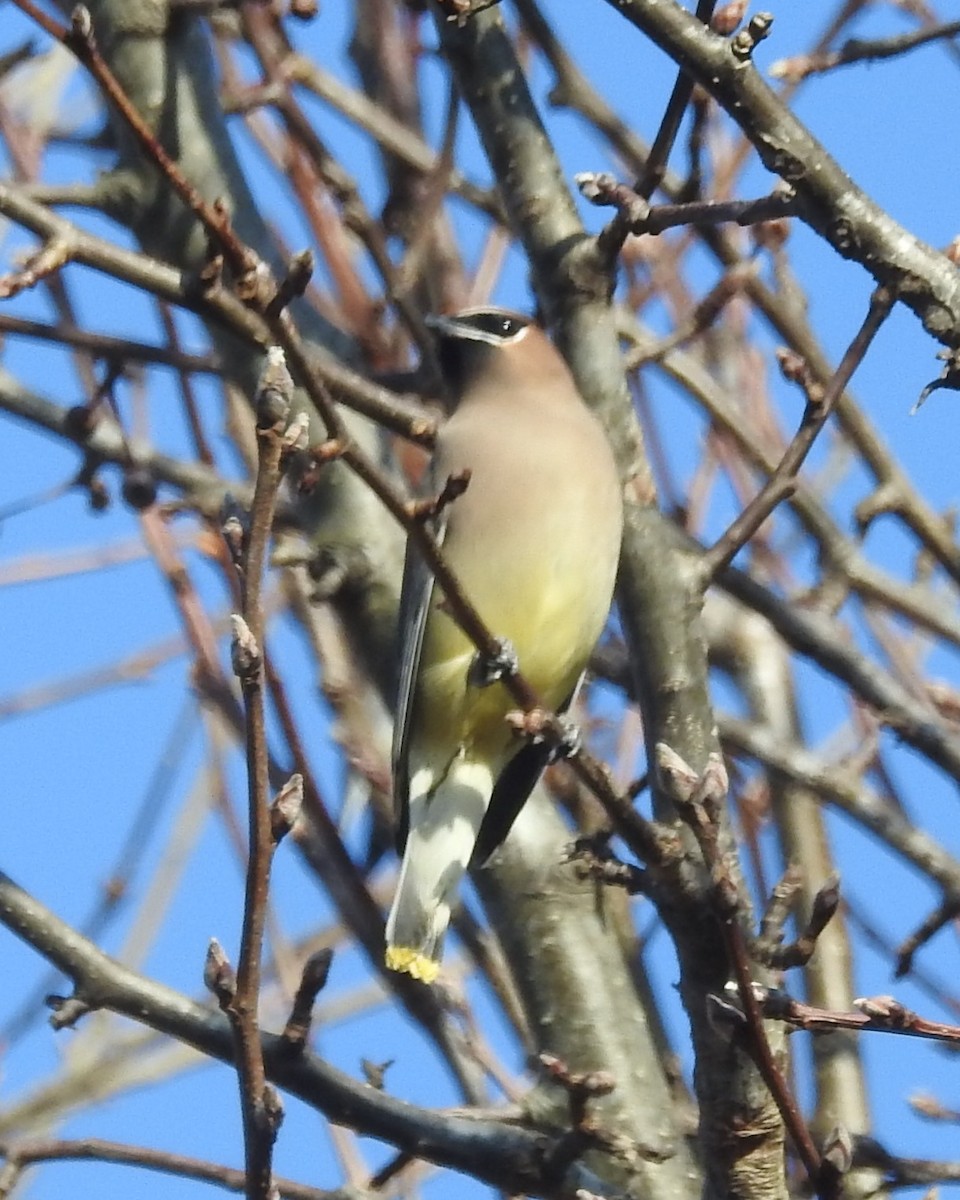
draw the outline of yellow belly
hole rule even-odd
[[[447,761],[455,752],[492,763],[498,771],[522,744],[504,718],[518,707],[501,681],[482,688],[469,682],[470,668],[476,654],[473,645],[449,616],[434,604],[426,629],[411,726],[416,732],[411,751],[412,763],[426,756]],[[506,638],[517,652],[520,670],[547,708],[556,709],[568,699],[583,669],[587,655],[599,633],[605,614],[590,620],[586,628],[578,620],[582,615],[566,596],[563,603],[550,604],[550,597],[541,596],[535,612],[516,604],[492,615],[481,612],[495,636]]]

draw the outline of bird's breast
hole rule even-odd
[[[443,550],[449,565],[492,634],[509,641],[517,653],[521,672],[547,706],[555,708],[567,701],[604,626],[611,598],[620,540],[619,486],[613,467],[588,476],[578,471],[578,455],[560,459],[536,439],[537,426],[526,427],[526,441],[516,441],[516,436],[492,454],[472,455],[469,443],[445,455],[440,465],[445,474],[468,465],[472,475],[469,489],[451,506]],[[447,609],[442,591],[435,587],[422,650],[416,703],[423,717],[413,724],[422,731],[442,729],[468,751],[479,746],[483,753],[509,754],[512,739],[503,715],[516,706],[501,683],[480,690],[468,680],[475,649]],[[585,422],[584,438],[603,435]],[[608,454],[605,442],[597,452]]]

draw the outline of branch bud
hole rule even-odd
[[[315,263],[313,252],[308,249],[296,253],[288,262],[286,275],[281,281],[274,296],[267,306],[266,314],[269,319],[277,317],[293,300],[305,292],[314,269]]]
[[[309,415],[303,411],[299,411],[294,416],[283,435],[283,441],[284,449],[288,452],[299,452],[305,450],[309,443]]]
[[[236,992],[236,978],[232,967],[219,941],[215,938],[210,938],[203,973],[203,980],[206,987],[217,999],[221,1009],[225,1009],[233,1000]]]
[[[275,847],[292,830],[301,810],[303,798],[303,776],[295,772],[278,793],[271,805],[270,812],[271,833]]]
[[[267,349],[265,361],[258,382],[255,398],[256,422],[259,429],[281,429],[288,420],[294,389],[293,380],[287,368],[284,353],[281,347],[274,345]]]
[[[326,984],[333,957],[333,949],[324,948],[311,955],[304,966],[300,983],[295,996],[290,1016],[281,1036],[293,1051],[300,1051],[305,1044],[309,1032],[312,1016],[312,1010],[317,996]]]
[[[241,681],[248,681],[258,673],[261,662],[260,651],[256,639],[243,617],[238,614],[231,614],[231,621],[233,628],[233,639],[231,649],[231,661],[234,672]]]
[[[756,46],[768,36],[774,19],[772,14],[767,12],[759,12],[750,21],[746,29],[742,30],[732,38],[730,45],[734,57],[741,61],[747,61],[751,56]]]

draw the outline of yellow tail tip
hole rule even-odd
[[[440,969],[439,962],[430,958],[418,951],[408,947],[396,946],[388,946],[385,955],[387,969],[408,974],[412,977],[429,984],[434,982],[438,977]]]

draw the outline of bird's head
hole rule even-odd
[[[455,396],[462,394],[476,380],[485,376],[491,377],[515,369],[520,369],[534,344],[549,343],[542,331],[526,316],[509,310],[491,307],[476,307],[448,316],[429,316],[426,322],[436,338],[440,365],[446,382]]]

